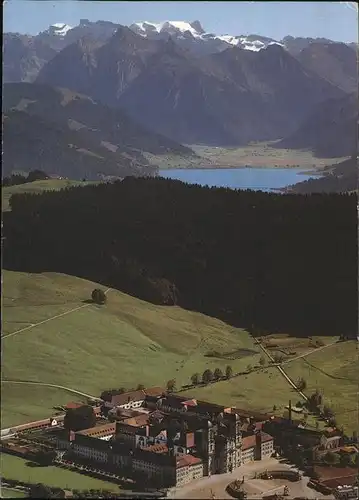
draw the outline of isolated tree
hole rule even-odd
[[[297,380],[297,384],[296,384],[299,390],[302,391],[307,388],[307,384],[304,378],[302,377],[301,377]]]
[[[191,381],[192,385],[198,385],[200,382],[200,377],[199,373],[194,373],[191,377]]]
[[[71,408],[67,410],[64,420],[64,425],[65,429],[69,430],[76,431],[87,429],[96,426],[96,417],[92,407],[87,405],[84,405],[77,408]]]
[[[259,362],[261,366],[264,366],[266,364],[266,360],[264,356],[261,356]]]
[[[213,374],[211,370],[210,369],[206,369],[203,373],[202,378],[202,382],[204,383],[208,383],[212,381],[213,379]]]
[[[221,369],[220,368],[216,368],[214,371],[214,379],[217,380],[221,380],[219,379],[223,378],[223,373]]]
[[[48,499],[52,497],[52,493],[51,488],[41,483],[37,483],[39,484],[33,485],[30,487],[29,496],[31,498],[44,498]]]
[[[252,365],[251,364],[247,365],[246,371],[247,370],[248,372],[252,371]]]
[[[334,413],[333,410],[329,407],[328,406],[324,406],[323,410],[323,414],[325,418],[330,418],[334,417]]]
[[[232,377],[233,373],[232,367],[229,365],[227,365],[225,372],[225,376],[228,380],[229,379]]]
[[[174,392],[176,389],[176,380],[174,379],[172,379],[168,381],[166,385],[168,393],[169,392]]]
[[[277,363],[281,363],[283,360],[283,355],[279,354],[281,353],[276,352],[273,357],[274,361]]]
[[[105,304],[107,299],[106,295],[103,290],[99,289],[94,289],[92,292],[91,297],[94,303],[101,305]]]
[[[277,409],[276,405],[273,405],[273,411],[276,411]]]
[[[322,403],[322,396],[318,389],[310,396],[309,401],[311,406],[315,407],[319,407]]]

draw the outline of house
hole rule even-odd
[[[117,395],[113,395],[110,401],[105,402],[105,407],[108,408],[114,408],[114,407],[126,409],[133,409],[140,408],[145,400],[146,396],[154,397],[158,397],[166,393],[165,389],[158,387],[153,387],[148,389],[132,391]]]
[[[242,464],[248,463],[255,460],[262,460],[271,457],[274,451],[274,441],[273,437],[266,433],[259,431],[252,435],[242,438]]]

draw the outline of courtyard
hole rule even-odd
[[[283,494],[285,486],[288,486],[289,494],[288,498],[303,497],[309,499],[316,499],[325,498],[328,500],[335,498],[330,495],[325,496],[307,486],[309,478],[304,476],[299,482],[293,482],[283,479],[266,480],[258,479],[253,479],[256,473],[273,470],[292,469],[291,465],[281,463],[276,459],[272,458],[261,461],[243,465],[231,473],[226,474],[214,475],[210,477],[204,477],[180,488],[173,488],[168,493],[168,498],[177,499],[206,499],[210,498],[221,499],[229,499],[233,498],[226,490],[227,486],[236,479],[241,480],[244,478],[244,489],[248,494],[248,498],[252,499],[261,499],[265,496],[272,494]]]

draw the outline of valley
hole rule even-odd
[[[330,165],[334,165],[345,158],[318,158],[309,150],[303,150],[276,148],[276,141],[267,143],[256,143],[241,147],[221,147],[198,145],[188,145],[198,156],[198,158],[180,158],[168,155],[159,156],[155,156],[148,154],[145,155],[150,162],[157,165],[160,170],[171,169],[193,169],[203,168],[208,169],[253,167],[258,168],[301,168],[304,170],[320,170],[324,167]]]

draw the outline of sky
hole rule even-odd
[[[3,10],[3,30],[31,34],[35,34],[48,28],[52,24],[62,22],[76,27],[82,17],[91,21],[106,20],[125,25],[141,21],[161,22],[166,20],[179,21],[200,21],[205,31],[220,34],[242,35],[249,34],[258,34],[279,40],[287,35],[307,37],[323,37],[342,42],[358,41],[358,14],[356,2],[292,2],[288,1],[276,2],[249,2],[245,1],[233,2],[180,1],[166,2],[139,2],[68,0],[5,0]]]

